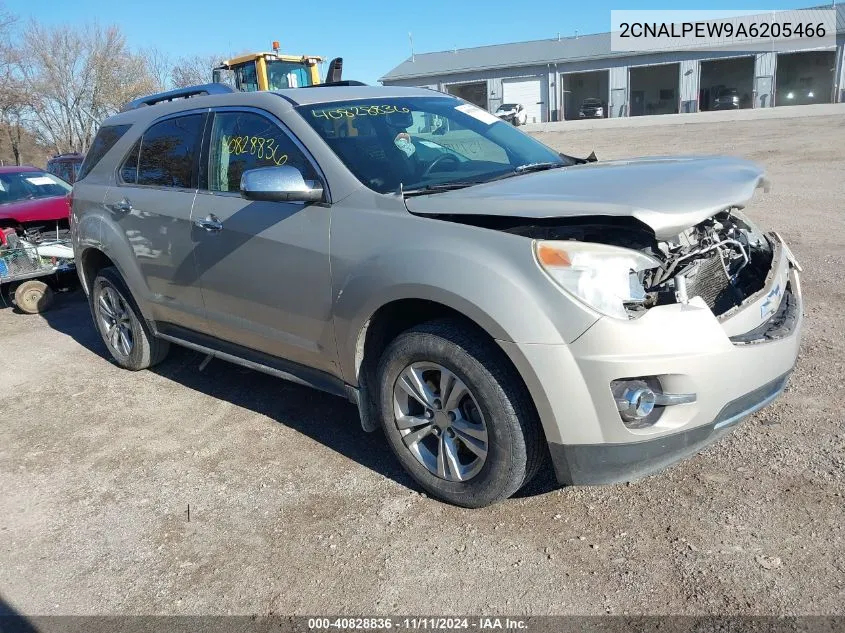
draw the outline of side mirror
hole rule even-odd
[[[323,200],[323,188],[319,183],[312,181],[305,181],[300,171],[294,167],[285,165],[259,168],[246,171],[242,175],[240,186],[241,197],[251,200],[263,201],[296,202],[318,202]]]

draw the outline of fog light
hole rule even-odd
[[[671,394],[663,393],[660,382],[657,376],[644,377],[615,380],[611,382],[611,388],[622,423],[629,429],[639,429],[649,427],[657,422],[666,406],[685,404],[695,402],[696,394]]]
[[[623,419],[627,421],[641,420],[651,414],[654,409],[655,403],[655,394],[649,387],[629,387],[624,390],[621,398],[617,398],[617,406]]]

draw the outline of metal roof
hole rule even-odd
[[[409,57],[382,77],[380,81],[418,78],[467,72],[516,67],[533,66],[593,59],[648,54],[644,52],[611,51],[611,33],[602,33],[555,39],[547,39],[416,54],[413,59]],[[837,33],[845,33],[845,4],[838,4],[836,8]],[[807,12],[816,9],[832,9],[831,5],[800,9]],[[669,44],[664,50],[680,50],[680,47]]]

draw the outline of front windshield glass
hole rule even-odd
[[[36,171],[27,171],[24,172],[0,173],[0,204],[66,195],[72,190],[71,186],[55,176],[46,172]]]
[[[513,110],[517,108],[517,104],[501,104],[503,105],[499,106],[498,110],[502,111],[506,111]]]
[[[278,90],[290,88],[302,87],[311,85],[310,74],[308,67],[304,63],[276,60],[267,60],[268,86],[269,90]]]
[[[548,164],[554,166],[571,164],[556,152],[484,110],[453,98],[434,96],[407,98],[388,98],[298,106],[298,111],[361,182],[375,191],[386,193],[398,190],[400,185],[406,190],[461,183],[475,184],[518,172],[527,165]]]

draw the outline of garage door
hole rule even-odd
[[[526,109],[528,122],[542,122],[542,102],[541,80],[537,77],[530,78],[508,79],[503,80],[503,103],[521,103]]]

